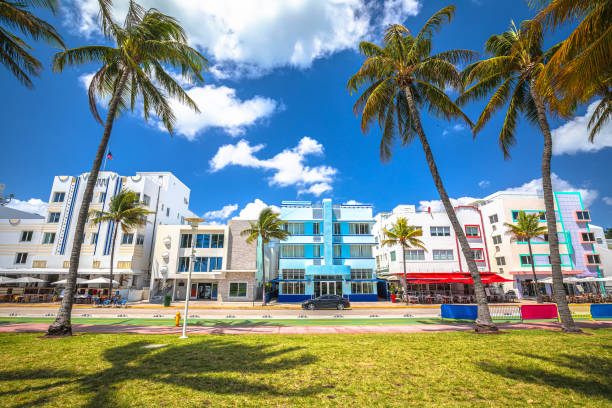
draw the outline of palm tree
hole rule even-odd
[[[418,237],[422,237],[422,229],[418,228],[413,225],[408,225],[407,219],[403,217],[399,217],[391,226],[391,229],[383,228],[383,232],[386,238],[382,241],[382,245],[394,246],[400,244],[402,251],[402,256],[403,278],[402,283],[404,294],[404,299],[406,303],[408,303],[407,290],[405,249],[417,247],[427,251],[422,241]]]
[[[552,137],[546,114],[546,104],[550,100],[542,98],[535,84],[549,59],[558,47],[558,44],[547,51],[542,50],[542,36],[527,35],[526,30],[519,30],[512,24],[511,29],[499,35],[492,35],[485,43],[486,52],[492,55],[490,58],[470,64],[462,73],[465,86],[475,83],[459,97],[457,103],[462,104],[483,98],[493,93],[473,129],[475,135],[480,132],[496,111],[508,103],[505,118],[499,137],[499,144],[506,159],[510,158],[510,149],[516,143],[515,132],[518,115],[522,113],[529,121],[539,127],[544,137],[544,143],[542,163],[542,181],[548,231],[554,294],[559,309],[563,330],[569,332],[581,331],[575,326],[566,300],[560,261],[556,214],[555,214],[551,175]],[[530,23],[524,22],[523,27]]]
[[[508,227],[513,240],[527,242],[528,246],[534,285],[534,293],[536,293],[538,303],[542,303],[542,297],[538,289],[536,272],[535,269],[535,262],[533,256],[531,240],[536,237],[547,234],[547,228],[543,226],[540,226],[541,213],[534,213],[528,214],[522,211],[518,213],[516,224],[504,223],[504,225]]]
[[[134,229],[145,225],[147,215],[154,213],[147,210],[143,203],[138,201],[138,195],[134,192],[127,189],[123,189],[115,196],[110,201],[108,211],[100,211],[94,210],[90,211],[91,225],[97,225],[105,222],[114,223],[114,229],[112,232],[112,242],[110,258],[110,272],[109,297],[112,296],[113,282],[114,255],[119,225],[125,235]]]
[[[366,88],[356,102],[353,108],[356,115],[362,114],[361,129],[365,134],[373,123],[377,123],[382,131],[380,154],[382,162],[390,159],[393,147],[397,139],[405,147],[418,136],[439,195],[455,232],[474,282],[474,289],[479,308],[475,327],[477,332],[498,331],[489,314],[486,296],[480,275],[468,242],[445,189],[419,116],[419,108],[427,108],[431,114],[446,120],[459,119],[472,126],[471,121],[443,91],[447,86],[462,90],[461,78],[454,64],[472,59],[476,54],[469,50],[451,50],[431,55],[432,37],[444,23],[451,21],[456,7],[451,5],[434,14],[425,24],[418,34],[413,37],[403,25],[391,25],[386,29],[382,46],[366,41],[360,43],[359,48],[366,60],[357,73],[352,76],[347,85],[352,94],[362,88]]]
[[[254,222],[250,221],[250,227],[240,232],[240,236],[248,236],[246,242],[250,244],[259,240],[261,243],[260,252],[262,264],[263,282],[263,304],[266,305],[266,300],[265,296],[266,292],[266,278],[265,269],[264,246],[269,243],[271,239],[285,240],[291,235],[284,227],[287,222],[279,219],[279,214],[274,212],[270,207],[263,208],[258,216],[258,220]]]
[[[84,192],[75,230],[75,238],[83,235],[93,191],[108,143],[115,118],[129,107],[132,111],[138,100],[142,101],[146,121],[152,110],[172,136],[175,117],[170,106],[169,98],[174,97],[194,110],[199,111],[195,103],[169,73],[165,72],[165,67],[172,66],[180,70],[181,75],[188,80],[203,81],[201,72],[207,60],[195,50],[188,46],[185,32],[176,20],[153,9],[145,10],[131,0],[123,27],[111,20],[111,0],[99,0],[101,26],[107,38],[115,40],[117,46],[87,46],[68,50],[55,55],[53,63],[54,71],[62,71],[65,67],[98,62],[102,65],[93,78],[89,87],[89,106],[97,121],[103,125],[104,129]],[[71,335],[70,316],[73,296],[65,296],[55,321],[48,329],[48,335]],[[74,293],[82,241],[74,240],[71,256],[66,293]],[[109,97],[106,121],[101,121],[96,104],[96,97]]]
[[[18,31],[36,41],[43,40],[50,44],[65,48],[62,38],[52,25],[37,17],[29,10],[34,7],[40,7],[48,10],[55,14],[59,5],[59,0],[0,0],[0,62],[24,85],[29,88],[34,88],[30,76],[39,76],[42,69],[42,63],[31,54],[32,47],[21,38],[8,30]]]

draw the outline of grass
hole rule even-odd
[[[169,335],[87,334],[64,339],[37,339],[39,334],[0,333],[0,402],[6,407],[60,406],[65,407],[294,407],[313,407],[336,406],[348,407],[451,406],[514,406],[603,407],[612,406],[612,329],[587,330],[594,335],[567,335],[552,331],[513,331],[499,336],[480,336],[468,333],[447,333],[340,335],[213,335],[193,336],[184,341]],[[150,344],[167,344],[159,348],[142,348]]]

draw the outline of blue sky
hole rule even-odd
[[[360,39],[378,40],[386,23],[401,22],[415,33],[429,16],[449,2],[433,0],[364,0],[248,2],[191,2],[184,0],[142,0],[144,6],[154,6],[180,19],[193,42],[211,62],[205,85],[189,89],[203,113],[197,116],[179,107],[177,134],[172,138],[153,121],[147,124],[138,112],[117,119],[109,146],[115,158],[106,168],[127,176],[139,171],[171,171],[192,189],[191,210],[221,222],[223,216],[236,217],[250,202],[280,205],[280,200],[318,200],[328,197],[340,202],[352,200],[375,205],[375,211],[388,211],[398,204],[435,205],[438,196],[419,144],[395,150],[391,163],[381,164],[378,154],[380,132],[375,128],[365,137],[351,109],[356,97],[345,90],[346,82],[364,60],[355,51]],[[102,130],[89,113],[85,86],[87,75],[95,71],[95,65],[54,73],[48,68],[54,51],[43,44],[36,44],[35,51],[46,67],[34,90],[25,89],[0,66],[0,86],[6,96],[0,116],[3,125],[0,167],[0,180],[19,200],[48,199],[52,176],[59,174],[75,175],[89,171]],[[503,115],[497,115],[473,141],[468,129],[424,115],[423,122],[449,195],[463,202],[508,188],[537,189],[540,172],[542,138],[537,129],[521,121],[512,160],[504,161],[496,141]],[[606,226],[612,225],[612,187],[603,163],[612,161],[612,126],[608,126],[599,136],[597,144],[589,146],[584,128],[587,105],[568,123],[550,118],[558,147],[552,161],[557,188],[583,190],[595,223]],[[508,29],[511,19],[519,22],[533,15],[525,1],[460,0],[452,23],[444,27],[434,41],[434,49],[466,48],[481,51],[488,36]],[[42,14],[61,31],[69,47],[103,43],[95,27],[95,0],[64,0],[64,9],[55,17]],[[483,103],[466,106],[466,113],[475,121]],[[568,31],[546,36],[549,45]],[[116,1],[118,16],[125,1]]]

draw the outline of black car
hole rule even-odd
[[[324,309],[328,308],[342,310],[351,306],[349,300],[337,295],[324,295],[313,299],[302,302],[302,308],[311,310],[318,309]]]

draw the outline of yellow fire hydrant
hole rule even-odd
[[[175,316],[175,327],[179,327],[180,325],[181,316],[180,312],[177,312]]]

